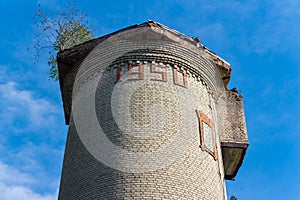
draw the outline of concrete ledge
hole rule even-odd
[[[246,151],[249,143],[226,142],[221,142],[222,155],[223,159],[224,168],[225,178],[227,180],[234,180],[237,173],[243,162]]]

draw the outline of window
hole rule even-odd
[[[200,111],[196,110],[197,116],[198,116],[199,124],[200,143],[200,147],[202,151],[206,151],[207,152],[213,156],[216,161],[217,159],[217,155],[215,139],[214,132],[214,128],[212,120],[208,118],[205,114]]]

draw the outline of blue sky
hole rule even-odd
[[[90,1],[78,0],[78,7],[89,14],[89,21],[97,37],[134,24],[139,24],[151,19],[190,36],[200,37],[202,43],[230,63],[233,69],[230,87],[237,87],[244,95],[245,111],[250,144],[243,164],[235,181],[227,181],[228,196],[235,195],[241,200],[280,199],[300,199],[300,122],[300,61],[300,0],[274,1],[215,1],[194,1],[190,0],[156,1]],[[0,32],[0,73],[0,199],[7,200],[53,200],[57,198],[67,127],[64,123],[63,111],[58,82],[48,80],[48,65],[43,54],[39,63],[35,65],[29,59],[32,53],[26,49],[33,42],[34,34],[33,15],[37,5],[37,1],[0,0],[1,27]],[[45,7],[55,13],[63,7],[64,1],[40,1]]]

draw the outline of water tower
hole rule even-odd
[[[219,199],[226,199],[225,179],[234,179],[242,163],[248,144],[242,97],[236,90],[228,90],[227,85],[230,79],[231,67],[227,62],[202,45],[197,38],[192,38],[153,21],[149,21],[142,24],[129,27],[71,48],[58,54],[59,75],[66,123],[69,127],[63,165],[59,196],[59,200],[108,199]]]

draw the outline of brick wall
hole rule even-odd
[[[59,195],[59,199],[208,199],[226,199],[222,158],[219,137],[219,119],[214,105],[217,99],[223,94],[225,89],[218,70],[209,60],[204,51],[200,49],[194,44],[167,31],[154,27],[143,27],[121,32],[110,37],[99,44],[89,54],[79,66],[72,91],[72,114],[69,128]],[[211,141],[216,151],[216,157],[207,151],[200,148],[201,142],[199,120],[197,111],[201,111],[211,122],[213,136],[203,138]]]

